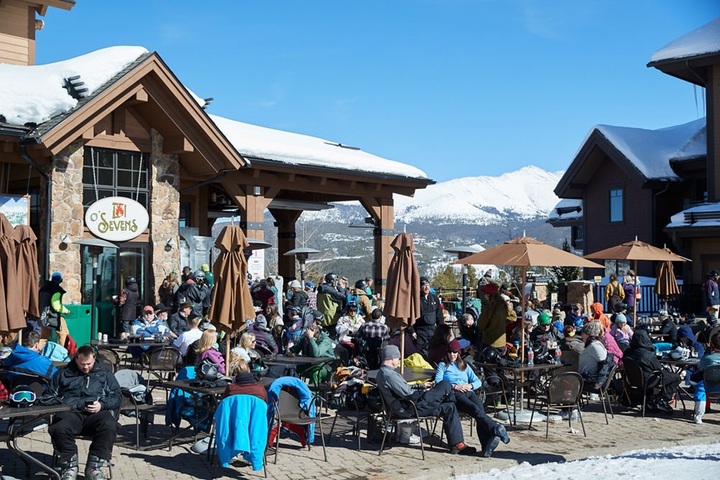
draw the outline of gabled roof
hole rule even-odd
[[[683,180],[673,171],[670,161],[675,162],[695,159],[706,156],[706,121],[704,117],[685,124],[656,130],[604,125],[598,125],[591,130],[569,167],[554,190],[560,198],[582,198],[583,191],[606,156],[619,165],[632,181],[641,186],[654,181],[679,181]]]
[[[549,223],[556,227],[565,226],[570,226],[580,224],[583,218],[583,201],[578,199],[561,199],[549,214],[546,223]]]
[[[720,63],[720,16],[710,22],[694,30],[671,42],[654,53],[647,67],[654,67],[665,73],[695,84],[705,87],[708,79],[707,67]]]

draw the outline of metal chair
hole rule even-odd
[[[142,358],[142,363],[151,376],[155,376],[155,380],[151,380],[150,385],[150,391],[157,387],[165,388],[164,386],[165,382],[173,380],[177,372],[182,356],[179,350],[173,346],[164,346],[159,348],[155,348],[143,353]],[[166,390],[166,402],[169,393]]]
[[[493,399],[493,407],[497,412],[498,408],[494,401],[497,396],[501,397],[505,408],[509,408],[509,401],[507,396],[506,379],[504,375],[500,374],[497,370],[491,369],[483,368],[481,372],[482,387],[478,392],[483,403],[486,404],[489,399]]]
[[[276,421],[278,425],[287,424],[301,426],[317,425],[319,429],[319,433],[322,443],[324,459],[327,463],[327,456],[324,435],[322,425],[322,421],[330,417],[330,415],[322,413],[319,404],[323,401],[317,397],[315,398],[311,407],[314,409],[314,416],[311,416],[311,412],[304,410],[300,405],[299,399],[287,391],[281,390],[276,404],[274,409],[275,413],[275,417],[273,425]],[[275,436],[275,458],[274,462],[276,465],[280,441],[280,431]],[[310,451],[310,443],[308,440],[307,445]]]
[[[720,365],[714,365],[716,366],[711,366],[705,369],[703,373],[703,379],[705,386],[706,395],[708,399],[716,398],[720,398]]]
[[[641,412],[643,419],[645,415],[648,391],[652,391],[657,390],[662,391],[664,388],[662,378],[662,370],[654,370],[650,375],[646,375],[638,364],[631,359],[627,358],[623,360],[623,382],[624,390],[623,395],[627,395],[630,399],[630,390],[636,390],[642,392],[642,399]]]
[[[357,435],[358,447],[359,452],[361,448],[360,423],[364,420],[369,420],[370,412],[359,405],[357,399],[357,395],[362,388],[366,375],[353,381],[357,382],[350,388],[347,382],[343,385],[336,376],[337,370],[332,373],[329,381],[328,404],[335,407],[335,414],[329,435],[332,437],[333,430],[339,417],[352,421],[352,434]]]
[[[528,428],[531,429],[535,410],[539,401],[544,404],[548,420],[550,413],[550,408],[555,407],[561,409],[570,409],[568,416],[569,425],[572,429],[572,407],[577,409],[584,436],[587,437],[580,407],[580,401],[583,391],[583,378],[579,373],[573,372],[562,372],[553,376],[545,386],[544,392],[537,396],[532,410],[530,422]],[[549,422],[546,418],[546,438],[548,438],[549,432]]]
[[[437,416],[420,416],[414,401],[395,398],[392,403],[388,404],[381,392],[380,397],[383,408],[383,429],[384,433],[378,455],[382,455],[387,437],[388,432],[392,430],[395,432],[399,431],[398,424],[402,422],[413,421],[419,427],[424,420],[426,429],[434,435],[437,424]],[[409,417],[393,417],[394,406],[398,402],[405,402],[410,409],[413,415]],[[424,447],[424,442],[421,434],[420,436],[420,447],[423,461],[425,460]],[[433,426],[432,431],[429,427],[432,420]]]
[[[140,440],[141,434],[146,435],[148,425],[155,414],[164,414],[166,410],[167,405],[154,405],[152,401],[152,396],[147,388],[146,382],[140,373],[135,370],[129,369],[122,369],[115,372],[115,376],[121,387],[122,398],[119,410],[123,415],[135,417],[136,449],[140,449]]]
[[[121,360],[119,355],[114,351],[109,349],[101,348],[97,350],[96,361],[100,362],[103,366],[114,373],[116,373]]]

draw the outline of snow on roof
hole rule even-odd
[[[582,209],[583,203],[581,199],[561,199],[548,215],[548,221],[559,220],[581,219],[583,217],[583,213]]]
[[[0,114],[8,124],[22,126],[28,123],[40,124],[71,110],[77,105],[78,101],[70,96],[63,86],[65,78],[78,75],[88,90],[87,96],[91,95],[128,65],[149,51],[142,47],[116,46],[98,50],[75,58],[45,65],[27,66],[0,64]],[[323,167],[429,180],[424,172],[412,166],[376,156],[355,148],[349,148],[333,141],[251,125],[217,116],[210,117],[242,155],[288,164]],[[205,102],[190,91],[195,101],[202,106]]]
[[[671,216],[670,223],[667,224],[665,228],[707,228],[709,227],[716,228],[720,227],[720,203],[705,203],[691,207]],[[690,220],[692,218],[692,224]]]
[[[706,155],[706,121],[704,117],[685,124],[654,130],[629,127],[623,127],[604,125],[594,127],[610,142],[648,179],[669,180],[680,180],[671,168],[670,161],[694,158]]]
[[[319,138],[252,125],[214,115],[209,116],[243,156],[276,161],[288,164],[334,168],[382,174],[398,175],[403,177],[427,179],[427,175],[422,171],[412,166],[373,155],[356,148],[344,146],[340,143]]]
[[[694,30],[671,42],[654,53],[651,59],[651,63],[666,60],[686,58],[700,56],[709,54],[720,53],[720,16],[710,22]]]
[[[115,46],[100,50],[67,60],[49,64],[28,66],[0,64],[0,115],[5,116],[5,123],[21,126],[30,123],[40,124],[75,107],[79,101],[70,96],[63,86],[65,78],[80,74],[80,81],[84,82],[83,88],[88,88],[87,96],[91,95],[126,66],[148,51],[142,47]]]

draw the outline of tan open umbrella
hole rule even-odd
[[[628,242],[583,256],[587,259],[622,260],[630,260],[634,262],[633,267],[635,272],[637,272],[637,261],[644,261],[674,262],[675,261],[685,262],[691,260],[676,254],[666,248],[659,248],[645,242],[636,240]],[[637,302],[635,302],[633,310],[633,318],[637,320]],[[635,276],[635,291],[637,291],[637,276]]]
[[[12,226],[5,216],[0,213],[0,334],[8,334],[22,329],[27,325],[22,305],[22,294],[16,283],[17,279],[17,261],[16,257],[17,243]]]
[[[19,289],[22,296],[21,303],[24,312],[35,319],[40,317],[38,296],[39,290],[39,275],[37,255],[37,238],[31,227],[27,225],[15,225],[14,232],[17,245],[16,255],[17,261],[17,280],[16,284]]]
[[[522,267],[522,283],[521,292],[522,318],[524,318],[527,306],[525,293],[526,276],[528,267],[547,267],[556,266],[594,268],[605,268],[601,265],[529,237],[519,237],[453,262],[455,264],[487,264],[513,266]],[[524,363],[525,349],[524,335],[521,335],[521,362]]]
[[[247,283],[247,261],[244,252],[250,245],[241,228],[235,225],[230,225],[223,228],[215,242],[215,246],[220,250],[220,254],[214,264],[212,269],[215,279],[211,306],[208,312],[208,316],[214,325],[220,330],[226,333],[227,348],[226,352],[229,357],[230,335],[244,330],[246,326],[246,320],[255,318],[255,313],[249,287]]]
[[[387,287],[385,307],[383,312],[386,318],[386,322],[392,331],[399,329],[403,330],[413,325],[415,321],[421,314],[420,303],[420,277],[413,253],[415,249],[412,234],[402,233],[395,238],[391,244],[394,254],[389,266],[387,276]],[[403,331],[401,335],[401,358],[404,358],[404,342],[405,336]],[[404,366],[401,362],[401,372]]]

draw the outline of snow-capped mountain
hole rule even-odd
[[[421,224],[432,223],[438,225],[496,225],[505,223],[510,216],[515,221],[531,221],[546,217],[559,201],[553,190],[564,172],[549,172],[534,166],[528,166],[514,172],[506,173],[498,177],[484,176],[459,178],[429,186],[416,192],[414,197],[395,196],[395,223],[408,224],[416,223]],[[302,216],[307,220],[345,222],[359,222],[368,215],[357,202],[336,204],[335,209],[318,212],[307,212]]]

